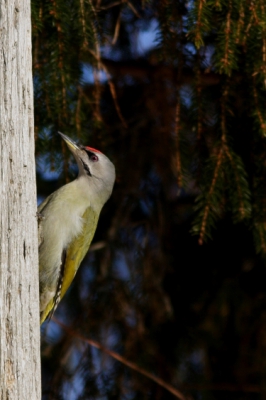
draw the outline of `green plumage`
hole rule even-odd
[[[66,251],[65,265],[63,267],[64,273],[62,286],[60,296],[60,300],[62,299],[75,276],[81,262],[87,253],[94,235],[97,225],[99,215],[90,207],[88,207],[82,217],[84,221],[82,232],[78,236],[73,239],[67,248]],[[49,316],[50,312],[54,310],[55,302],[55,296],[50,301],[45,309],[41,314],[41,325],[45,320]],[[40,287],[41,293],[45,288]],[[40,271],[44,267],[40,265]]]

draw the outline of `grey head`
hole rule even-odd
[[[111,194],[115,180],[115,167],[108,157],[98,150],[87,146],[77,145],[74,141],[64,134],[60,132],[58,132],[64,140],[74,156],[78,166],[79,172],[77,180],[86,185],[88,185],[88,189],[103,202],[107,201]]]

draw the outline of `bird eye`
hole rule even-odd
[[[94,154],[91,154],[89,157],[90,160],[94,162],[98,161],[98,156]]]

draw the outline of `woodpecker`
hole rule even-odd
[[[115,168],[112,162],[101,152],[90,147],[79,146],[67,136],[59,132],[74,156],[78,166],[79,172],[76,179],[60,188],[45,199],[38,208],[39,265],[40,309],[40,320],[41,324],[51,316],[70,285],[82,261],[88,250],[96,229],[99,215],[103,206],[111,195],[115,179]]]

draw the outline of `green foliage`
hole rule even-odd
[[[209,32],[213,29],[215,29],[212,23],[213,14],[211,5],[211,1],[201,0],[197,0],[192,3],[192,7],[189,14],[189,35],[192,41],[198,49],[205,44],[205,38]]]
[[[214,226],[216,221],[220,218],[224,212],[223,207],[224,209],[225,176],[224,172],[225,156],[224,150],[222,147],[218,150],[218,154],[209,158],[204,169],[204,179],[200,190],[201,192],[196,201],[196,208],[197,216],[193,228],[193,233],[199,235],[200,245],[207,237],[211,237],[211,231]]]

